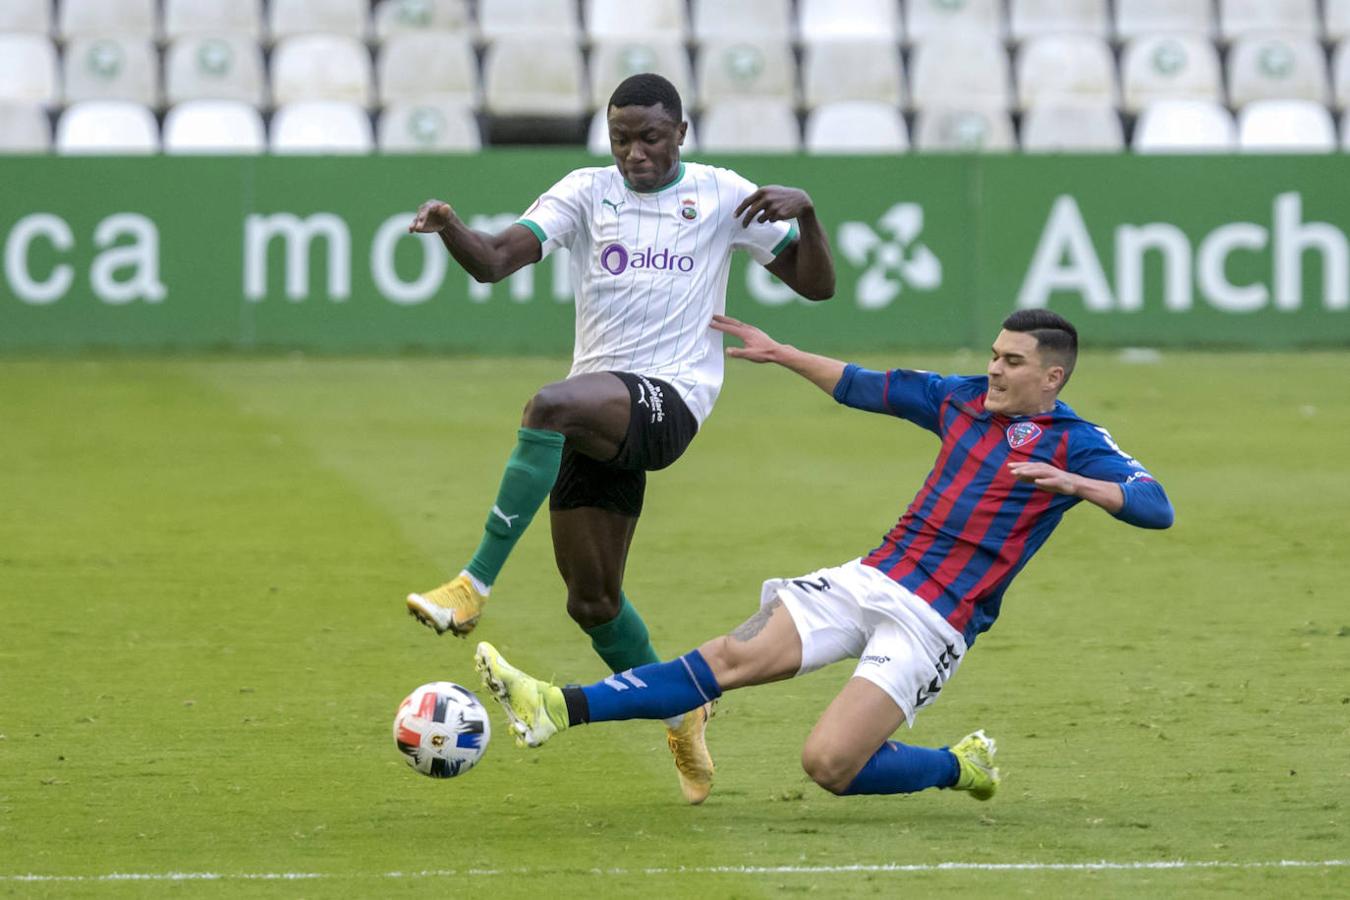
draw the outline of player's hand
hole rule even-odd
[[[1014,462],[1008,464],[1009,471],[1019,480],[1032,483],[1039,489],[1054,493],[1075,496],[1078,491],[1078,476],[1045,463],[1031,462]]]
[[[742,227],[748,227],[756,218],[760,223],[793,219],[813,209],[813,202],[806,192],[796,188],[772,185],[760,188],[743,200],[734,211],[734,217],[742,219]]]
[[[453,211],[450,205],[442,201],[431,199],[422,204],[409,227],[409,233],[438,233],[450,224]]]
[[[728,347],[726,351],[727,355],[757,363],[775,362],[775,352],[782,346],[759,328],[724,315],[714,315],[710,327],[743,341],[744,347]]]

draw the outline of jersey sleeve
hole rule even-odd
[[[1086,477],[1119,484],[1124,497],[1124,506],[1113,516],[1130,524],[1147,528],[1167,528],[1174,522],[1174,510],[1161,484],[1135,459],[1120,449],[1106,429],[1086,424],[1076,430],[1070,443],[1067,465],[1070,471]]]
[[[758,186],[730,170],[722,170],[718,176],[723,182],[722,189],[730,192],[730,203],[723,208],[728,209],[729,226],[732,230],[731,248],[746,250],[757,263],[767,265],[798,238],[799,230],[795,221],[760,222],[754,221],[748,226],[743,226],[740,220],[730,216],[743,200],[758,190]]]
[[[567,175],[534,201],[516,222],[532,231],[541,243],[541,256],[547,256],[554,249],[560,246],[570,249],[575,236],[583,226],[586,200],[591,179],[586,173],[578,171]]]
[[[940,435],[940,410],[944,399],[952,393],[962,381],[956,377],[944,377],[935,373],[919,370],[895,369],[882,372],[865,369],[854,364],[848,364],[832,395],[841,404],[862,410],[887,414],[902,418]]]

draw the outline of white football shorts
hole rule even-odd
[[[780,598],[795,623],[802,642],[802,664],[797,674],[805,674],[846,658],[860,659],[853,676],[868,679],[884,690],[900,706],[910,727],[918,710],[932,703],[955,672],[967,649],[962,635],[917,596],[876,569],[857,560],[790,579],[771,579],[763,583],[761,607]]]

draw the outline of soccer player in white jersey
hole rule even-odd
[[[445,201],[429,200],[418,211],[409,231],[439,234],[448,251],[477,281],[497,282],[559,247],[569,248],[576,298],[574,363],[567,379],[542,387],[529,401],[478,550],[462,572],[443,586],[407,597],[409,612],[437,632],[464,636],[473,629],[510,551],[547,495],[557,564],[566,586],[568,613],[591,638],[593,648],[615,673],[658,661],[644,623],[621,589],[626,558],[642,506],[646,471],[664,468],[679,458],[711,411],[723,379],[721,335],[708,326],[723,311],[732,251],[742,249],[803,297],[827,300],[835,289],[831,252],[810,197],[803,190],[778,186],[758,187],[730,170],[680,161],[680,150],[687,128],[678,91],[662,76],[642,73],[623,81],[611,96],[607,112],[614,166],[576,169],[538,198],[515,224],[494,235],[469,230]],[[668,740],[687,801],[700,804],[710,791],[713,766],[703,737],[710,706],[668,719]]]

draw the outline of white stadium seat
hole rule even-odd
[[[1032,153],[1081,152],[1118,152],[1124,149],[1123,127],[1114,106],[1101,105],[1049,103],[1033,107],[1022,117],[1021,144],[1024,151]]]
[[[907,17],[906,33],[908,41],[912,44],[920,43],[932,37],[952,34],[973,32],[1001,40],[1006,33],[1002,0],[966,0],[960,3],[949,0],[910,0],[906,5]]]
[[[1320,36],[1317,6],[1317,0],[1218,0],[1220,32],[1224,41],[1231,41],[1243,36],[1276,33],[1299,35],[1310,39]]]
[[[53,44],[47,37],[33,34],[0,34],[0,101],[35,103],[48,107],[58,105],[59,99],[58,55]]]
[[[822,104],[848,100],[871,100],[899,106],[903,100],[903,71],[898,49],[890,40],[842,39],[816,42],[805,45],[801,70],[804,106],[809,110]]]
[[[1238,120],[1238,140],[1240,151],[1248,153],[1330,153],[1337,149],[1336,128],[1331,115],[1323,104],[1305,100],[1269,100],[1250,103],[1241,110]]]
[[[37,154],[49,152],[52,144],[52,129],[46,110],[39,104],[0,100],[0,154]]]
[[[62,0],[58,7],[60,36],[65,40],[83,36],[114,34],[152,39],[158,36],[157,0]]]
[[[693,100],[691,68],[683,42],[674,37],[653,36],[593,43],[590,56],[591,106],[604,107],[618,84],[631,75],[647,72],[655,72],[670,80],[682,97]]]
[[[171,105],[191,100],[232,100],[244,102],[260,108],[267,106],[266,77],[262,52],[256,40],[241,32],[206,35],[189,34],[178,38],[168,48],[165,55],[165,90],[167,103]]]
[[[1209,39],[1197,34],[1172,33],[1134,38],[1126,45],[1122,59],[1123,108],[1132,114],[1159,99],[1189,99],[1221,101],[1223,97],[1222,69],[1217,49]]]
[[[1231,114],[1217,102],[1194,100],[1161,100],[1150,105],[1141,112],[1133,132],[1132,147],[1135,152],[1149,154],[1208,153],[1229,153],[1236,149],[1237,143],[1236,127]]]
[[[422,153],[475,152],[482,148],[482,137],[472,108],[450,101],[426,98],[417,100],[398,101],[387,106],[379,120],[377,141],[380,151],[386,153]]]
[[[1016,79],[1019,89],[1019,108],[1026,109],[1045,103],[1071,101],[1115,105],[1118,98],[1114,58],[1110,49],[1102,38],[1089,35],[1071,33],[1033,37],[1019,47],[1016,57]]]
[[[607,109],[601,108],[593,115],[589,128],[587,142],[587,151],[593,155],[608,157],[612,157],[607,118]],[[681,148],[682,155],[687,155],[698,149],[698,144],[695,132],[695,127],[686,114],[685,122],[687,126],[685,138]]]
[[[900,6],[892,0],[799,0],[798,25],[802,42],[807,45],[820,40],[861,39],[899,43],[902,36]]]
[[[1341,147],[1343,151],[1350,151],[1350,109],[1341,115],[1340,123],[1342,139],[1341,140]]]
[[[1350,40],[1343,40],[1336,47],[1333,53],[1332,62],[1333,105],[1335,109],[1340,110],[1350,108]]]
[[[272,89],[274,102],[279,105],[300,101],[321,100],[343,101],[369,106],[373,103],[373,82],[370,57],[365,45],[351,37],[333,34],[304,34],[284,38],[278,43],[272,55]]]
[[[1253,101],[1268,99],[1305,99],[1327,104],[1330,99],[1326,58],[1320,46],[1312,39],[1293,36],[1250,36],[1237,39],[1228,52],[1229,100],[1234,109]]]
[[[432,97],[477,109],[481,101],[478,81],[477,60],[468,34],[463,32],[418,31],[395,33],[388,38],[379,50],[377,63],[378,83],[382,105],[424,97]]]
[[[64,96],[67,103],[95,100],[126,100],[152,107],[160,106],[161,91],[158,80],[159,66],[158,54],[147,38],[109,34],[97,37],[82,37],[74,39],[67,45],[63,66]]]
[[[473,36],[476,30],[467,0],[383,0],[373,12],[373,25],[377,41],[383,43],[394,35],[427,31],[440,32],[452,32]]]
[[[55,142],[57,152],[64,155],[141,155],[158,153],[160,146],[158,125],[154,115],[148,107],[127,101],[89,101],[69,106],[58,121]]]
[[[363,41],[367,36],[370,6],[368,0],[270,0],[269,32],[271,41],[279,41],[292,36],[312,34],[341,35]]]
[[[794,38],[790,0],[738,0],[734,4],[723,0],[692,0],[692,24],[695,39],[701,42],[712,39],[729,40],[773,40],[789,42]]]
[[[338,155],[360,155],[372,152],[374,144],[370,120],[365,110],[355,103],[336,101],[301,101],[280,106],[272,119],[269,147],[273,153],[287,155],[333,154]]]
[[[761,38],[736,40],[711,40],[704,42],[697,59],[698,106],[702,107],[724,99],[754,97],[769,98],[795,104],[797,67],[791,48],[785,41]]]
[[[233,0],[227,3],[216,0],[164,0],[164,32],[167,39],[172,40],[187,35],[245,35],[257,41],[263,33],[262,0]]]
[[[798,121],[791,105],[787,102],[771,100],[728,99],[708,107],[700,120],[699,129],[703,150],[707,152],[760,153],[792,153],[801,150],[801,139]]]
[[[1000,41],[992,35],[974,32],[956,32],[925,40],[915,48],[911,57],[910,80],[912,108],[921,110],[930,106],[992,108],[1008,108],[1011,91],[1008,60]]]
[[[1015,150],[1016,143],[1011,117],[1002,107],[986,108],[975,106],[934,106],[921,111],[916,120],[914,143],[917,150],[929,152],[1001,152]]]
[[[205,99],[180,103],[169,110],[164,121],[163,143],[166,154],[198,154],[253,155],[264,153],[267,145],[264,123],[257,109],[251,104],[239,101]]]
[[[1338,42],[1350,36],[1350,0],[1324,0],[1324,22],[1326,38],[1333,43]]]
[[[1109,19],[1105,0],[1010,0],[1009,20],[1012,39],[1019,41],[1043,35],[1082,34],[1104,38],[1109,35]]]
[[[893,105],[871,101],[842,101],[819,106],[808,115],[805,125],[804,146],[808,153],[821,155],[834,154],[892,154],[904,152],[909,144],[907,127],[899,108]]]
[[[490,42],[505,36],[530,35],[540,37],[547,35],[558,41],[576,42],[580,33],[576,4],[570,0],[482,0],[478,1],[478,20],[483,39]]]
[[[644,0],[637,2],[630,0],[587,0],[585,7],[586,30],[593,41],[613,41],[623,39],[654,39],[683,41],[689,30],[685,0]]]
[[[574,43],[545,36],[503,37],[487,49],[483,70],[485,111],[492,115],[557,117],[579,115],[587,109],[584,64],[580,51]]]
[[[1212,0],[1115,0],[1117,37],[1123,41],[1144,36],[1163,34],[1187,34],[1212,39],[1217,33],[1216,23],[1213,12]]]
[[[52,0],[5,0],[0,5],[0,33],[24,33],[48,36],[52,30]]]

